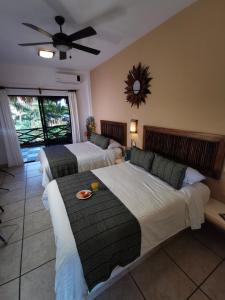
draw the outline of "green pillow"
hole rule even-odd
[[[103,149],[107,149],[109,145],[110,139],[101,135],[97,134],[97,136],[94,143],[98,146],[102,148]]]
[[[149,151],[145,151],[136,147],[133,147],[131,150],[130,159],[130,163],[134,164],[143,168],[147,171],[149,172],[151,168],[154,157],[154,153],[153,153]]]
[[[181,189],[182,185],[185,175],[187,167],[187,166],[165,158],[155,153],[155,157],[152,165],[151,174],[156,176],[163,180],[176,189]]]
[[[95,143],[95,142],[97,138],[98,134],[97,134],[93,132],[92,131],[90,138],[90,142]]]

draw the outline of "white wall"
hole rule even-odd
[[[86,120],[91,114],[92,116],[92,106],[91,97],[90,78],[90,73],[88,73],[87,75],[86,73],[85,79],[82,84],[82,88],[78,89],[77,92],[77,97],[79,116],[80,120],[79,125],[80,125],[81,141],[86,140],[85,131],[86,133]]]
[[[86,130],[85,123],[86,125],[86,118],[92,114],[91,100],[90,83],[90,73],[87,71],[73,70],[54,68],[41,67],[25,65],[0,64],[0,86],[8,87],[33,88],[44,88],[72,90],[77,90],[77,95],[79,118],[80,123],[81,139],[84,140],[85,138],[84,133]],[[79,74],[81,77],[81,82],[77,84],[65,84],[57,83],[55,79],[57,72]],[[24,89],[22,90],[12,90],[8,89],[7,92],[10,95],[14,94],[21,95],[39,95],[38,91],[32,91]],[[0,134],[0,165],[6,163],[6,157],[2,139]],[[67,94],[64,92],[43,91],[41,95],[59,95],[64,96]]]

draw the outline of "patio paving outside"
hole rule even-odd
[[[24,163],[37,161],[38,159],[38,154],[41,148],[45,147],[43,146],[37,146],[33,147],[29,147],[21,148],[22,155],[23,157]]]

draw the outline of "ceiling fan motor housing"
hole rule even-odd
[[[56,16],[55,19],[56,23],[60,26],[62,26],[63,25],[65,21],[64,17],[60,16]]]
[[[53,36],[52,40],[53,38],[53,45],[55,48],[59,48],[58,46],[64,45],[65,46],[69,49],[66,50],[68,50],[72,48],[71,42],[66,34],[59,32],[61,33],[57,33]]]

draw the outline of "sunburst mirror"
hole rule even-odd
[[[148,94],[151,94],[150,87],[150,82],[152,79],[150,76],[149,66],[145,66],[140,63],[136,66],[134,65],[133,67],[129,72],[127,76],[127,80],[125,81],[126,85],[125,89],[125,93],[127,96],[127,100],[131,105],[131,107],[136,105],[138,109],[141,103],[146,103],[146,101],[145,100]]]

